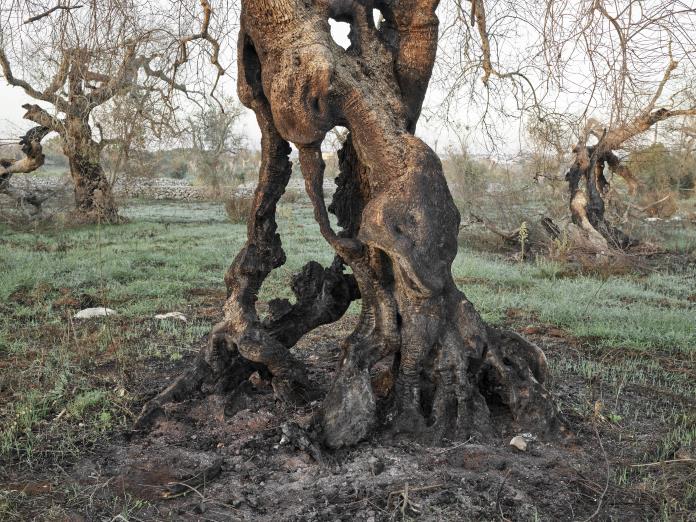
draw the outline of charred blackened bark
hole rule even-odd
[[[604,174],[605,166],[625,179],[628,183],[630,192],[634,193],[637,187],[637,182],[628,168],[622,164],[617,156],[610,150],[604,150],[601,140],[597,146],[579,147],[575,149],[576,161],[566,175],[566,180],[569,185],[571,218],[574,224],[581,228],[588,236],[591,241],[604,251],[608,247],[624,249],[637,243],[627,236],[624,232],[610,224],[605,217],[605,203],[604,198],[609,190],[610,186]]]
[[[20,138],[18,142],[25,157],[19,160],[13,159],[0,159],[0,179],[4,182],[9,181],[13,174],[18,173],[28,173],[37,169],[42,166],[45,160],[41,144],[42,139],[51,131],[47,128],[40,125],[29,130],[25,135]]]
[[[354,444],[376,430],[437,442],[470,435],[493,436],[503,425],[549,433],[558,427],[555,407],[543,385],[548,371],[542,350],[517,335],[488,327],[454,283],[450,269],[456,253],[460,217],[447,186],[438,156],[413,134],[435,59],[438,29],[435,0],[360,1],[243,0],[240,31],[238,89],[242,102],[255,111],[263,136],[260,178],[248,226],[248,241],[227,272],[228,297],[224,317],[200,361],[234,356],[269,370],[276,395],[291,402],[311,398],[313,390],[301,365],[286,351],[304,332],[342,316],[351,300],[360,297],[362,308],[356,329],[342,344],[342,359],[316,421],[324,443],[333,448]],[[285,260],[275,222],[275,207],[289,177],[288,142],[296,144],[306,188],[322,235],[338,256],[329,270],[311,264],[297,280],[297,305],[313,313],[293,313],[289,303],[272,303],[270,320],[260,321],[255,306],[262,280]],[[324,164],[320,147],[325,135],[335,126],[346,126],[351,133],[339,155],[340,173],[331,209],[343,230],[333,231],[323,195]],[[393,386],[378,398],[372,385],[371,368],[381,360],[390,361]],[[345,51],[331,39],[328,18],[351,23],[351,46]],[[203,362],[209,367],[197,373],[203,381],[223,377],[227,369]],[[140,419],[151,419],[153,410],[171,397],[154,400]],[[381,10],[385,22],[378,29],[373,22],[373,7]],[[183,376],[177,393],[192,391]],[[350,266],[352,276],[342,274],[342,264]]]

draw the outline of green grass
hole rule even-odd
[[[27,465],[74,456],[112,430],[129,425],[134,397],[126,390],[127,374],[136,365],[147,366],[154,360],[175,361],[197,350],[221,314],[224,272],[246,240],[246,225],[229,223],[222,203],[160,203],[135,201],[123,210],[131,221],[124,225],[19,231],[0,226],[0,450],[0,458]],[[582,348],[552,361],[554,375],[577,375],[589,382],[598,378],[610,391],[608,414],[616,424],[642,416],[662,419],[666,430],[664,441],[645,459],[667,459],[676,447],[694,445],[696,420],[675,407],[661,410],[650,404],[638,406],[619,400],[626,386],[635,385],[689,397],[694,397],[693,363],[696,359],[696,266],[622,274],[586,275],[570,272],[565,265],[543,259],[517,264],[497,255],[461,248],[452,268],[456,282],[488,322],[514,328],[540,326],[557,328]],[[290,279],[310,258],[329,265],[334,255],[321,236],[305,200],[279,207],[278,224],[288,262],[269,276],[259,296],[262,303],[274,297],[291,298]],[[85,322],[71,321],[72,315],[85,304],[114,308],[119,316]],[[586,390],[563,408],[583,416],[592,415],[591,393]],[[190,319],[187,323],[154,320],[153,314],[180,310]],[[0,495],[0,514],[11,505]],[[690,231],[682,232],[684,244],[691,245]],[[357,313],[360,305],[355,303],[348,313]],[[617,472],[617,481],[628,480]]]
[[[687,299],[695,293],[696,266],[682,274],[621,275],[599,279],[588,276],[564,277],[562,266],[546,261],[525,264],[512,264],[481,253],[461,251],[454,263],[453,271],[456,278],[460,278],[462,288],[488,321],[498,323],[503,322],[507,308],[522,309],[539,322],[563,328],[576,337],[592,339],[602,346],[628,348],[640,351],[657,349],[667,352],[679,352],[696,361],[696,303]]]
[[[31,306],[14,305],[11,313],[25,321],[61,321],[65,318],[52,303],[62,289],[95,296],[125,317],[132,318],[187,307],[189,290],[196,288],[221,288],[223,272],[245,241],[246,225],[228,223],[221,205],[205,204],[188,205],[159,203],[133,205],[124,212],[133,222],[119,227],[92,227],[25,233],[2,230],[0,261],[3,267],[0,277],[0,300],[7,301],[19,293],[36,296]],[[503,322],[507,308],[522,309],[544,323],[563,328],[574,336],[599,340],[600,345],[611,347],[618,346],[639,350],[657,349],[693,355],[696,350],[696,304],[687,299],[695,292],[696,267],[678,274],[624,275],[598,279],[590,276],[564,277],[562,265],[544,261],[522,264],[510,263],[497,257],[463,249],[455,260],[453,272],[463,290],[488,320],[495,323]],[[329,264],[333,254],[322,239],[307,207],[282,206],[279,213],[279,228],[288,259],[286,264],[271,275],[261,291],[261,301],[276,297],[290,297],[289,280],[310,258]],[[3,327],[0,343],[7,343],[7,329]]]

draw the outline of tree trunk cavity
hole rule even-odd
[[[307,378],[304,366],[287,351],[304,333],[342,317],[351,301],[360,297],[362,308],[356,328],[342,344],[342,358],[315,421],[318,435],[330,449],[352,445],[378,431],[435,443],[475,435],[488,439],[508,429],[529,429],[543,435],[558,430],[557,412],[544,385],[548,371],[543,351],[518,335],[488,327],[454,282],[450,268],[456,255],[460,217],[447,186],[438,156],[413,134],[434,63],[438,35],[437,0],[361,1],[243,0],[238,50],[238,91],[241,101],[255,112],[262,134],[262,164],[248,227],[248,241],[225,274],[228,294],[223,321],[215,327],[210,344],[193,368],[146,405],[135,427],[144,428],[156,420],[169,403],[196,393],[228,393],[243,386],[249,374],[259,368],[271,375],[276,397],[299,404],[315,398],[318,392]],[[297,302],[271,301],[271,316],[261,321],[256,310],[257,293],[268,274],[286,262],[275,220],[276,205],[290,177],[289,142],[296,144],[305,184],[322,235],[337,255],[328,269],[311,262],[292,282]],[[332,229],[322,191],[324,172],[321,142],[334,126],[348,127],[350,134],[339,154],[340,173],[330,211],[336,215],[341,231]],[[351,23],[351,45],[346,51],[331,39],[328,18]],[[373,368],[379,361],[390,363],[390,386],[378,396],[373,385]],[[378,29],[373,22],[373,7],[380,10],[385,20]]]

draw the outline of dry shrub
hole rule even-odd
[[[245,223],[251,211],[253,202],[253,196],[249,195],[235,195],[226,200],[225,205],[225,210],[231,223]]]
[[[664,219],[670,218],[677,212],[678,208],[674,192],[665,193],[651,192],[641,199],[645,204],[643,207],[646,214],[651,217],[658,217]]]

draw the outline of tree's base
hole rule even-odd
[[[395,370],[374,371],[341,368],[337,374],[319,412],[314,413],[309,431],[314,440],[332,449],[353,445],[373,435],[388,439],[405,438],[431,445],[472,437],[482,441],[500,437],[502,433],[529,431],[542,438],[553,438],[563,431],[552,399],[543,386],[547,371],[545,358],[540,349],[515,333],[487,328],[488,345],[477,357],[461,357],[456,372],[460,378],[441,381],[444,369],[436,367],[443,357],[442,350],[433,350],[432,366],[423,370],[424,381],[431,380],[417,392],[393,376]],[[198,357],[193,367],[181,375],[168,387],[145,405],[134,425],[135,431],[146,432],[168,417],[166,412],[177,403],[205,396],[216,396],[224,405],[224,414],[230,417],[246,407],[249,394],[253,393],[252,374],[271,382],[275,396],[286,403],[310,402],[321,397],[322,391],[316,387],[310,390],[304,383],[272,376],[264,366],[246,360],[233,348],[229,348],[219,330]]]
[[[83,211],[81,210],[72,210],[67,214],[66,219],[69,223],[76,225],[87,225],[98,224],[115,225],[127,223],[128,219],[119,215],[116,209],[107,212],[103,212],[96,210]]]
[[[147,431],[165,415],[168,405],[191,399],[198,395],[217,395],[224,398],[226,414],[232,415],[238,410],[235,406],[244,400],[244,395],[249,389],[249,378],[255,371],[266,377],[271,377],[265,367],[253,363],[241,357],[238,352],[229,349],[223,335],[218,334],[214,331],[211,335],[211,340],[197,357],[193,367],[187,370],[163,391],[145,404],[133,427],[137,431]]]
[[[434,347],[430,362],[420,375],[420,386],[410,386],[394,375],[394,370],[387,370],[373,380],[368,371],[352,369],[340,371],[323,403],[318,422],[323,443],[330,448],[352,446],[376,431],[389,438],[407,438],[431,445],[438,445],[448,440],[459,440],[473,437],[479,440],[488,440],[508,431],[530,431],[541,437],[555,437],[562,429],[554,403],[543,385],[547,371],[545,358],[541,350],[515,333],[488,328],[488,345],[478,357],[461,357],[456,361],[440,347]],[[443,359],[448,360],[447,372],[440,365]]]

